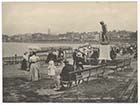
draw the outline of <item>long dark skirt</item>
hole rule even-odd
[[[27,70],[27,62],[24,58],[21,65],[21,69],[23,70]]]
[[[85,69],[84,68],[82,64],[78,64],[80,65],[77,65],[76,71],[79,71]],[[79,72],[76,74],[76,79],[79,80],[83,79],[82,78],[82,74],[83,73]]]

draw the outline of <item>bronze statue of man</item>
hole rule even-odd
[[[106,23],[105,25],[103,21],[100,22],[102,29],[102,42],[106,42],[104,41],[109,39],[108,38],[106,34],[107,32],[107,28]]]

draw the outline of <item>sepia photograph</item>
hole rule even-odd
[[[110,1],[106,2],[101,2],[93,1],[91,2],[2,2],[2,91],[2,98],[3,103],[39,103],[37,102],[44,103],[138,103],[138,65],[137,56],[138,50],[137,45],[137,1],[130,1],[126,2],[118,1],[114,2]]]

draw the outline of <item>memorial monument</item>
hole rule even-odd
[[[110,50],[111,47],[110,47],[108,38],[107,33],[107,26],[102,20],[100,23],[102,29],[101,38],[100,36],[101,40],[100,45],[100,50],[99,59],[102,60],[106,60],[104,61],[108,60],[111,60],[110,56],[110,52],[111,48]]]

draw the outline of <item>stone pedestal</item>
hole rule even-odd
[[[99,60],[111,60],[110,56],[110,52],[111,48],[109,44],[108,43],[104,44],[101,43],[100,45],[100,49]]]

